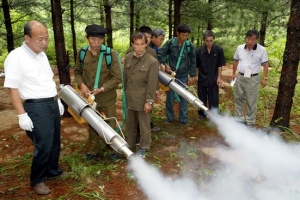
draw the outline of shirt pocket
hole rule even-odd
[[[145,76],[146,75],[147,77],[149,69],[147,67],[143,67],[138,70],[140,75],[143,76]]]
[[[147,67],[141,67],[138,71],[138,84],[139,82],[141,87],[142,87],[146,85],[148,80],[148,76],[149,68]]]

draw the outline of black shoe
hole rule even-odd
[[[71,176],[72,174],[72,172],[62,172],[60,175],[48,177],[45,177],[45,180],[60,180],[65,179]]]
[[[87,155],[86,153],[86,160],[88,161],[92,160],[98,156],[96,154],[92,154],[88,153]]]
[[[109,157],[110,157],[111,160],[116,161],[120,160],[120,154],[116,153],[111,153]]]
[[[206,120],[206,116],[200,115],[198,119],[201,121],[204,120]]]
[[[136,145],[140,145],[140,134],[138,133],[136,137]]]
[[[170,124],[172,121],[168,119],[166,119],[165,122],[166,124]]]
[[[144,156],[149,153],[149,150],[141,148],[139,148],[139,150],[135,153],[140,156]]]
[[[188,126],[189,124],[187,121],[185,122],[181,122],[182,124]]]
[[[153,126],[152,128],[151,126],[151,132],[160,132],[161,130],[161,128],[157,126]]]

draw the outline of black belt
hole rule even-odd
[[[57,94],[56,96],[48,98],[44,98],[34,99],[28,99],[24,101],[27,103],[38,103],[45,102],[56,101],[58,98]]]
[[[255,74],[251,74],[251,78],[253,76],[257,76],[259,74],[257,73]],[[239,75],[240,73],[243,77],[244,75],[244,73],[239,72]]]

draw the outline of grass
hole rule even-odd
[[[81,142],[73,143],[64,138],[61,140],[64,144],[61,158],[61,162],[64,168],[68,171],[72,171],[71,177],[74,181],[68,186],[71,191],[58,198],[59,200],[70,199],[105,199],[105,185],[104,181],[109,182],[115,177],[121,178],[124,184],[136,188],[136,183],[128,173],[123,176],[117,173],[120,171],[125,171],[124,167],[128,161],[124,160],[117,163],[108,160],[104,160],[100,162],[89,162],[85,160],[85,156],[81,153],[87,147]],[[167,165],[174,164],[167,171],[171,174],[177,174],[186,169],[183,159],[192,160],[197,162],[201,162],[201,153],[193,144],[186,143],[184,148],[180,148],[180,152],[175,148],[168,151],[164,158],[159,154],[151,153],[147,159],[155,166],[163,169]],[[278,81],[280,74],[270,69],[268,85],[264,89],[260,89],[258,109],[258,114],[259,118],[257,122],[259,126],[263,127],[268,126],[272,116],[277,94]],[[165,147],[163,141],[176,141],[182,134],[186,134],[186,127],[179,126],[176,122],[171,126],[164,124],[164,106],[158,107],[157,105],[153,111],[153,118],[154,124],[162,127],[162,131],[157,134],[153,134],[153,140],[157,146],[157,151]],[[15,175],[21,181],[28,176],[30,169],[32,153],[25,153],[24,155],[11,158],[9,161],[0,164],[1,177]],[[226,95],[220,95],[220,111],[222,114],[229,113],[234,113],[233,90],[229,88]],[[290,122],[297,124],[300,116],[300,89],[297,85],[295,92],[293,108],[291,113],[294,117]],[[300,143],[300,136],[291,129],[281,127],[284,131],[280,134],[286,142]],[[196,171],[201,178],[209,178],[216,175],[213,169],[204,167]],[[213,124],[206,122],[199,122],[197,121],[192,124],[198,123],[202,128],[217,130]],[[202,142],[202,138],[195,138],[191,132],[189,139],[196,143]],[[197,110],[193,107],[189,105],[189,111],[191,115],[197,115]],[[14,134],[10,137],[15,141],[19,141],[19,136]],[[18,188],[24,186],[21,185],[9,188],[8,191],[14,191]],[[3,179],[0,185],[4,184]],[[177,141],[174,146],[179,142]]]

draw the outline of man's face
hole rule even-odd
[[[206,36],[204,42],[207,48],[210,49],[211,49],[212,45],[214,44],[214,40],[213,36],[208,36],[207,38]]]
[[[147,39],[147,46],[151,41],[152,35],[148,33],[143,33],[146,35]]]
[[[161,35],[157,37],[153,36],[151,40],[153,44],[157,47],[160,47],[164,41],[165,37],[166,36]]]
[[[103,43],[104,41],[104,37],[93,37],[89,36],[87,39],[89,43],[90,49],[94,51],[98,51]]]
[[[31,50],[37,54],[46,51],[49,41],[49,37],[47,28],[42,25],[37,24],[32,26],[31,35],[32,36],[26,35],[25,36],[25,41],[27,45]]]
[[[133,43],[132,44],[133,49],[134,47],[135,55],[138,57],[142,56],[144,53],[146,49],[147,45],[145,41],[145,38],[141,38],[143,39],[135,39]]]
[[[252,50],[254,46],[257,42],[257,37],[258,36],[254,35],[250,37],[246,37],[246,44],[247,48],[251,50],[251,48]]]
[[[179,42],[183,43],[184,42],[188,39],[189,35],[188,31],[187,33],[179,32],[177,32],[177,34]]]

